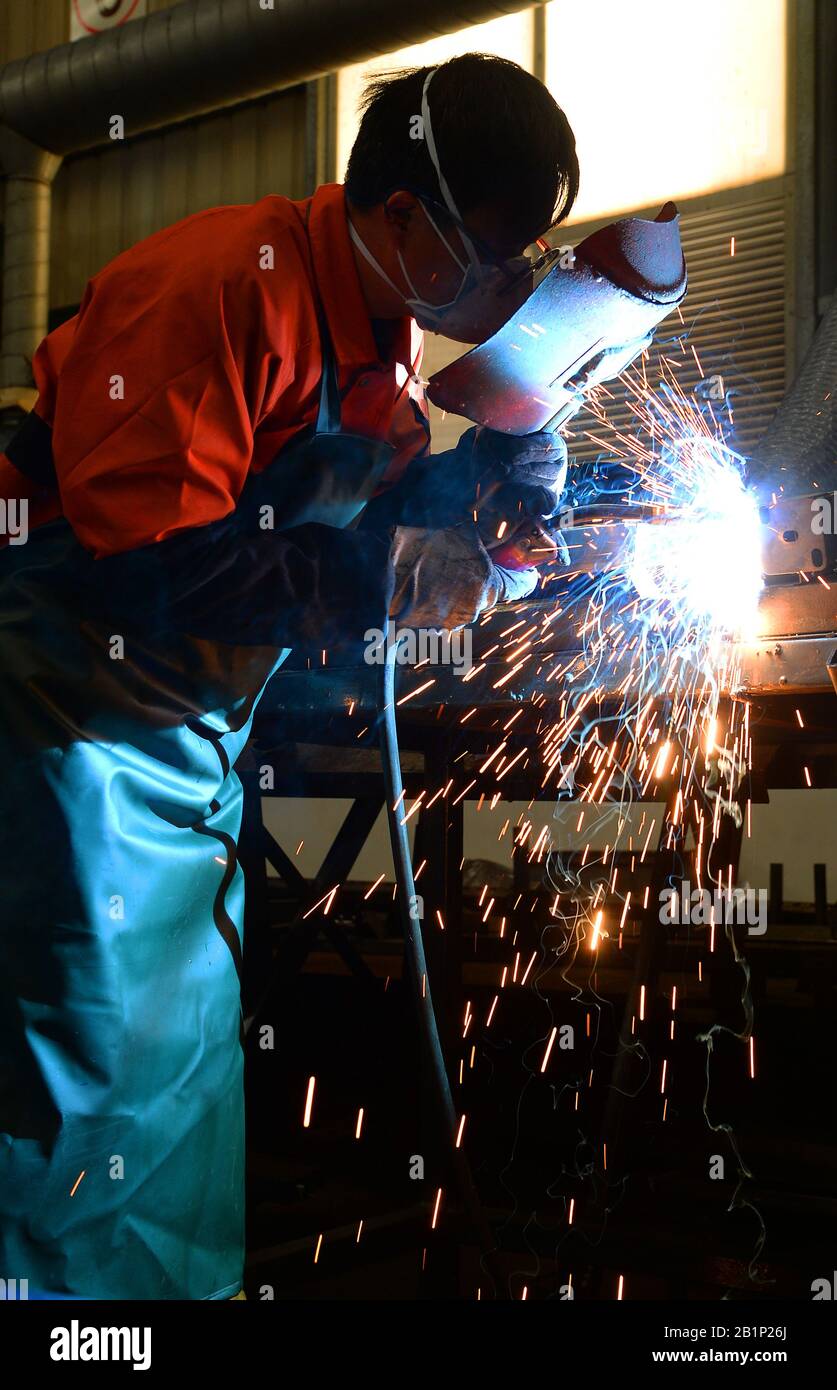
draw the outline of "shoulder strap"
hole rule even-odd
[[[327,323],[315,288],[315,298],[320,332],[322,355],[322,370],[319,405],[315,429],[316,434],[333,434],[341,432],[342,406],[339,390],[336,362]]]
[[[315,430],[316,434],[335,434],[341,431],[342,404],[340,396],[336,362],[330,333],[318,288],[308,232],[311,203],[309,199],[305,214],[305,225],[310,281],[321,341],[322,369],[319,404]]]

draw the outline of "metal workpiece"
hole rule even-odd
[[[832,680],[829,671],[837,653],[837,632],[819,636],[791,638],[778,645],[773,639],[758,639],[740,646],[739,680],[730,693],[743,696],[771,694],[791,694],[824,692],[830,689]]]
[[[807,492],[800,495],[780,496],[760,509],[762,525],[762,558],[763,572],[768,579],[783,576],[805,582],[805,577],[829,574],[837,564],[837,538],[835,534],[835,498],[820,492]]]
[[[816,492],[792,497],[779,496],[772,504],[760,507],[761,533],[761,566],[767,591],[783,587],[808,588],[814,580],[817,596],[807,600],[818,614],[831,613],[837,621],[837,588],[829,600],[831,578],[837,575],[837,537],[830,528],[837,520],[837,513],[832,513],[832,499]],[[624,562],[631,536],[639,524],[665,525],[679,515],[676,507],[670,510],[652,503],[616,503],[603,499],[598,503],[563,508],[555,518],[570,553],[569,573],[603,574]],[[825,617],[817,618],[821,630]]]
[[[826,588],[818,583],[800,583],[796,585],[778,586],[765,589],[762,594],[758,610],[756,626],[753,635],[756,639],[785,641],[803,637],[824,636],[837,630],[837,587]]]
[[[588,674],[587,658],[579,645],[542,653],[540,671],[534,664],[509,677],[509,667],[503,661],[476,662],[473,677],[466,679],[445,665],[423,667],[420,673],[408,667],[399,673],[396,690],[401,712],[409,718],[419,711],[436,712],[441,704],[453,711],[474,708],[503,708],[539,699],[556,700],[572,694],[573,686]],[[761,639],[739,644],[736,654],[736,681],[723,693],[737,695],[819,693],[832,690],[837,649],[837,632],[821,636],[786,640],[779,651],[773,639]],[[305,671],[281,670],[274,676],[264,702],[264,714],[309,715],[375,713],[375,675],[369,667],[333,667],[329,670]],[[610,660],[597,659],[598,681],[602,699],[613,698],[630,670],[630,658],[616,652]]]
[[[569,567],[556,566],[543,597],[500,607],[470,631],[474,664],[469,672],[442,662],[397,669],[397,695],[406,713],[437,710],[441,704],[454,710],[511,705],[569,694],[589,678],[589,659],[579,635],[588,607],[590,577],[623,568],[631,536],[638,525],[666,526],[666,512],[654,504],[617,504],[604,500],[566,512],[561,531],[570,556]],[[781,498],[761,509],[763,586],[753,630],[730,645],[723,668],[732,674],[723,693],[738,695],[813,693],[831,691],[837,657],[837,537],[811,531],[813,493],[793,498]],[[285,667],[273,678],[266,700],[271,712],[338,712],[375,709],[374,668],[340,664],[340,659],[322,669],[301,671]],[[538,629],[549,618],[548,632],[538,639],[531,661],[515,672],[497,649],[504,629],[519,618]],[[604,698],[616,693],[632,670],[633,656],[623,640],[596,653],[597,682]],[[482,662],[480,652],[495,652]]]
[[[817,524],[817,502],[822,500],[822,494],[810,493],[798,496],[777,498],[771,505],[762,508],[762,566],[765,585],[760,598],[754,639],[741,645],[741,690],[746,692],[828,690],[831,680],[829,673],[837,647],[837,536]]]

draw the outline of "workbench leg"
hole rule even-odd
[[[628,1151],[631,1141],[640,1131],[640,1120],[648,1120],[647,1107],[659,1099],[651,1078],[640,1093],[634,1096],[635,1077],[642,1069],[642,1063],[637,1061],[637,1045],[642,1032],[654,1027],[660,1004],[658,997],[659,978],[665,961],[669,928],[660,921],[661,892],[666,887],[678,858],[685,860],[684,848],[685,836],[682,818],[675,824],[676,791],[672,790],[663,815],[654,857],[647,905],[639,919],[639,934],[632,980],[626,997],[618,1045],[603,1122],[602,1138],[607,1150],[607,1165],[611,1176],[621,1175],[632,1162],[632,1156]],[[641,987],[645,986],[646,1020],[644,1031],[633,1025],[639,1014],[639,1000]]]
[[[245,1010],[248,1031],[274,1002],[274,997],[302,968],[321,931],[356,978],[375,989],[379,987],[376,977],[356,947],[322,910],[311,912],[310,907],[328,895],[330,889],[341,884],[350,872],[383,807],[383,796],[357,798],[350,808],[311,886],[277,843],[263,830],[263,852],[299,898],[296,914],[284,935],[276,958],[260,976],[258,988],[248,1001],[250,1007]]]

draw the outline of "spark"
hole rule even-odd
[[[375,890],[385,878],[385,873],[382,872],[364,895],[364,900],[368,900],[372,895]]]
[[[323,915],[327,915],[332,905],[340,884],[336,885],[306,911],[303,915],[303,920],[310,916],[324,903],[327,905],[323,908]]]
[[[306,1128],[310,1127],[316,1081],[315,1076],[309,1077],[303,1121],[303,1127]]]
[[[750,703],[728,696],[737,688],[742,653],[757,630],[757,611],[762,589],[760,520],[756,497],[746,484],[746,462],[732,446],[730,400],[713,409],[702,361],[686,335],[659,360],[645,357],[620,378],[632,422],[614,427],[606,411],[615,394],[598,387],[588,398],[594,428],[577,431],[608,449],[608,461],[573,485],[573,507],[618,497],[624,525],[588,525],[569,573],[543,567],[537,610],[515,605],[507,621],[486,629],[487,645],[461,680],[483,677],[495,691],[522,697],[510,717],[500,717],[475,758],[473,744],[454,758],[446,787],[429,788],[400,813],[404,821],[444,799],[445,809],[461,804],[480,780],[478,810],[484,815],[517,790],[508,773],[537,765],[538,795],[567,801],[568,851],[529,808],[506,818],[497,838],[513,848],[516,863],[545,865],[544,896],[519,894],[497,932],[492,913],[498,910],[486,883],[480,893],[473,940],[489,934],[499,954],[491,974],[496,992],[485,1015],[468,1005],[462,1021],[459,1084],[466,1079],[465,1052],[474,1048],[480,1029],[497,1028],[502,991],[519,984],[537,1002],[544,953],[573,987],[576,962],[586,973],[585,988],[596,990],[609,953],[637,941],[663,855],[690,856],[697,887],[733,878],[715,862],[724,818],[742,814],[737,797],[751,760]],[[629,1012],[633,1048],[649,1049],[657,1029],[645,1026],[654,1001],[671,1002],[666,1037],[687,1028],[682,993],[645,970],[645,983],[631,989]],[[559,1028],[550,1021],[539,1033],[541,1056],[526,1063],[542,1075],[559,1070],[555,1046]],[[659,1081],[663,1121],[680,1074],[659,1056],[646,1075]],[[591,1063],[570,1091],[576,1116],[608,1070]],[[538,949],[525,931],[540,901],[551,919]],[[591,1062],[597,1058],[599,1007],[584,1010]],[[712,913],[700,945],[715,961],[717,928]],[[701,378],[689,393],[678,382],[678,370],[693,381],[695,367]],[[472,734],[476,704],[458,718]],[[576,642],[570,648],[553,640],[565,627]],[[565,1197],[568,1226],[575,1220],[575,1198]],[[413,699],[434,684],[430,679],[397,702]],[[437,1224],[442,1194],[438,1189],[430,1226]],[[703,961],[697,960],[697,981],[704,983]],[[619,1276],[617,1299],[624,1296],[624,1276]]]
[[[671,756],[672,746],[670,741],[666,740],[661,747],[658,753],[654,766],[654,775],[657,779],[661,779],[666,773]]]
[[[431,678],[423,684],[408,693],[396,701],[396,704],[400,706],[429,688],[435,683],[435,678]]]
[[[590,945],[590,950],[595,951],[601,934],[601,926],[604,912],[600,910],[597,914],[594,922],[592,935]]]
[[[557,1027],[553,1027],[550,1036],[540,1069],[542,1074],[545,1073],[549,1060],[550,1055],[557,1035]]]

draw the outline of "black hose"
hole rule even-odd
[[[397,898],[404,931],[406,956],[409,965],[423,1051],[429,1068],[433,1093],[450,1149],[450,1158],[463,1204],[486,1256],[496,1249],[496,1244],[482,1207],[464,1151],[456,1143],[459,1125],[453,1100],[432,999],[421,926],[413,909],[416,899],[408,834],[404,822],[403,789],[395,714],[395,665],[399,642],[388,643],[379,683],[380,742],[388,821],[397,888]]]

